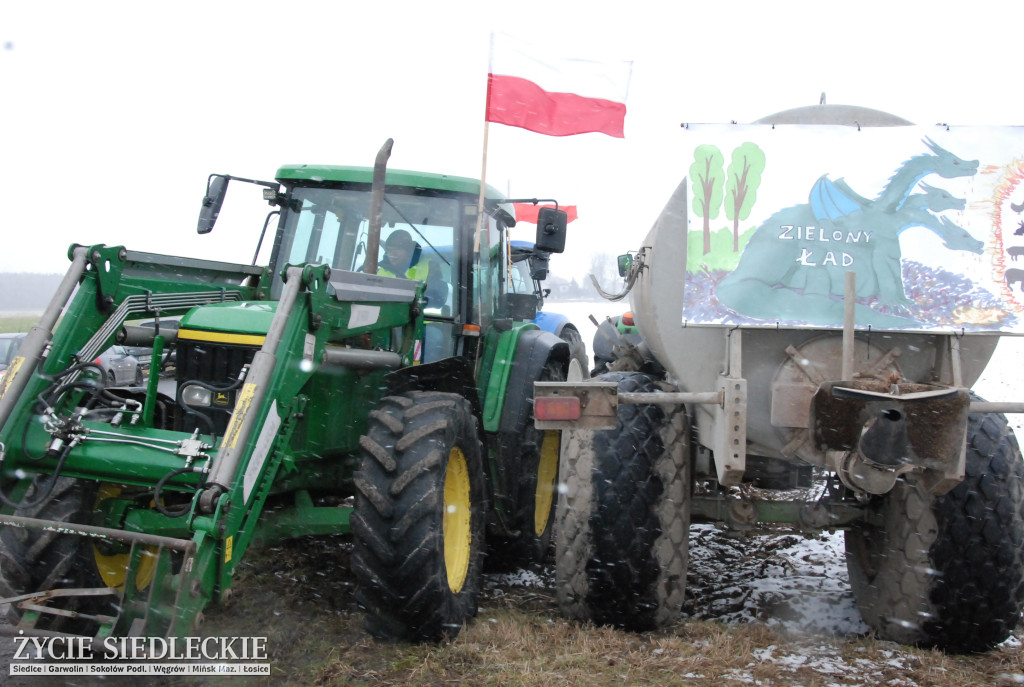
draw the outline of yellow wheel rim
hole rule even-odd
[[[444,506],[442,524],[444,552],[444,559],[449,587],[454,594],[461,591],[468,573],[472,543],[470,484],[468,466],[461,448],[453,447],[449,454],[444,485]]]
[[[547,528],[554,500],[558,467],[561,436],[559,431],[546,431],[542,441],[538,467],[536,485],[534,521],[536,535],[541,536]]]
[[[93,545],[93,555],[97,570],[104,584],[110,587],[120,588],[124,585],[130,560],[130,553],[104,554],[97,547]],[[157,555],[157,547],[146,547],[140,560],[135,582],[136,589],[141,591],[148,587],[152,581]],[[97,509],[102,501],[117,497],[121,491],[121,487],[111,484],[101,484],[97,492],[96,503]]]

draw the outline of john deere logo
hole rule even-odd
[[[217,391],[213,393],[212,404],[219,407],[226,407],[232,404],[231,394],[229,392]]]

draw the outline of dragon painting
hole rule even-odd
[[[913,302],[907,298],[902,284],[900,234],[914,226],[927,228],[942,239],[946,248],[981,254],[984,244],[938,212],[964,209],[964,200],[954,198],[944,191],[918,182],[929,174],[947,178],[972,176],[978,172],[978,161],[965,161],[927,139],[923,140],[931,153],[912,157],[899,168],[876,199],[870,200],[855,193],[843,179],[832,181],[826,175],[819,178],[810,191],[808,202],[777,211],[755,230],[735,270],[720,281],[715,292],[720,302],[737,313],[768,320],[795,320],[827,325],[842,323],[845,272],[852,270],[857,274],[856,322],[882,327],[901,328],[918,324],[913,318]],[[885,306],[885,313],[870,306]],[[919,186],[923,193],[912,193]]]

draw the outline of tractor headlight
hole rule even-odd
[[[211,406],[212,400],[212,392],[208,389],[193,384],[186,386],[182,392],[182,399],[185,404],[191,406],[207,407]]]

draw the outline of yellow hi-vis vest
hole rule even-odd
[[[422,259],[420,262],[410,267],[405,273],[404,278],[425,281],[428,275],[429,269],[428,261]],[[382,276],[396,277],[397,275],[386,268],[378,267],[378,274]]]

